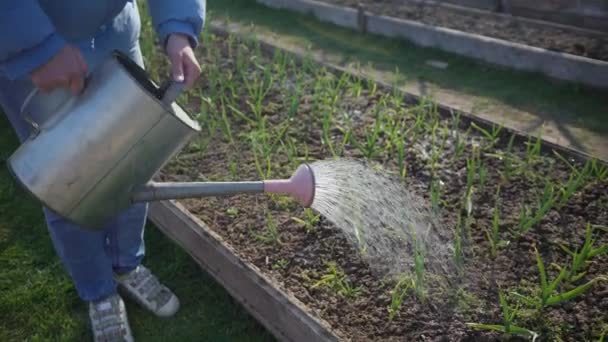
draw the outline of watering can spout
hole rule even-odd
[[[224,196],[248,193],[271,193],[288,195],[295,199],[298,203],[305,207],[309,207],[313,202],[315,191],[314,175],[310,166],[303,164],[298,167],[290,179],[243,182],[150,182],[134,190],[132,196],[132,202],[145,202],[165,200],[217,196]]]
[[[315,194],[315,181],[314,174],[311,167],[306,164],[301,164],[293,174],[289,180],[268,180],[264,182],[264,191],[267,193],[288,194],[304,207],[310,207],[313,202]]]

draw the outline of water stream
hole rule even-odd
[[[414,237],[418,250],[424,254],[426,269],[435,273],[445,273],[451,258],[451,243],[441,241],[437,225],[424,199],[415,193],[408,190],[403,183],[383,172],[375,170],[369,165],[359,160],[319,160],[310,165],[315,175],[316,187],[315,199],[311,207],[320,213],[344,233],[347,239],[356,247],[373,270],[385,275],[392,275],[411,272],[414,262]]]

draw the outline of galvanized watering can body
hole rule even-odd
[[[50,209],[87,228],[98,228],[109,218],[131,205],[133,189],[146,184],[201,128],[182,108],[173,102],[178,95],[175,91],[178,87],[169,87],[170,94],[166,94],[150,80],[141,68],[127,57],[116,51],[91,73],[82,94],[58,100],[61,96],[49,96],[33,93],[22,108],[23,114],[33,125],[33,133],[15,152],[7,162],[14,177],[37,199]],[[37,113],[28,113],[30,102]]]

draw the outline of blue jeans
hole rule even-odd
[[[145,251],[143,236],[148,207],[146,203],[134,205],[116,217],[112,218],[107,225],[97,232],[84,229],[46,208],[43,208],[47,225],[54,247],[64,266],[74,282],[77,291],[82,300],[93,301],[101,299],[116,292],[116,284],[113,279],[113,273],[124,273],[136,268],[143,258]],[[136,6],[129,2],[120,14],[109,23],[101,27],[93,38],[72,43],[79,47],[91,71],[109,52],[116,49],[128,55],[143,68],[143,61],[138,42],[140,27],[139,15]],[[20,115],[19,110],[25,98],[34,87],[29,79],[11,80],[0,77],[0,105],[21,142],[29,136],[30,128]]]

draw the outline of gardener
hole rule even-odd
[[[20,108],[28,94],[36,87],[45,92],[65,87],[77,95],[84,89],[84,76],[113,50],[118,50],[126,54],[143,67],[143,61],[138,42],[140,31],[140,19],[136,3],[132,0],[98,0],[94,1],[68,0],[59,1],[45,0],[1,0],[0,5],[0,104],[21,141],[27,138],[30,128],[20,115]],[[102,232],[85,230],[43,207],[47,224],[54,247],[71,277],[79,296],[89,303],[89,314],[95,340],[112,341],[130,341],[132,338],[123,301],[117,293],[117,287],[121,288],[147,309],[159,316],[172,316],[179,308],[178,298],[140,263],[144,254],[143,232],[147,214],[147,204],[137,204],[110,220]],[[200,74],[200,67],[193,52],[204,21],[206,0],[149,0],[152,22],[172,65],[172,77],[191,86]]]

